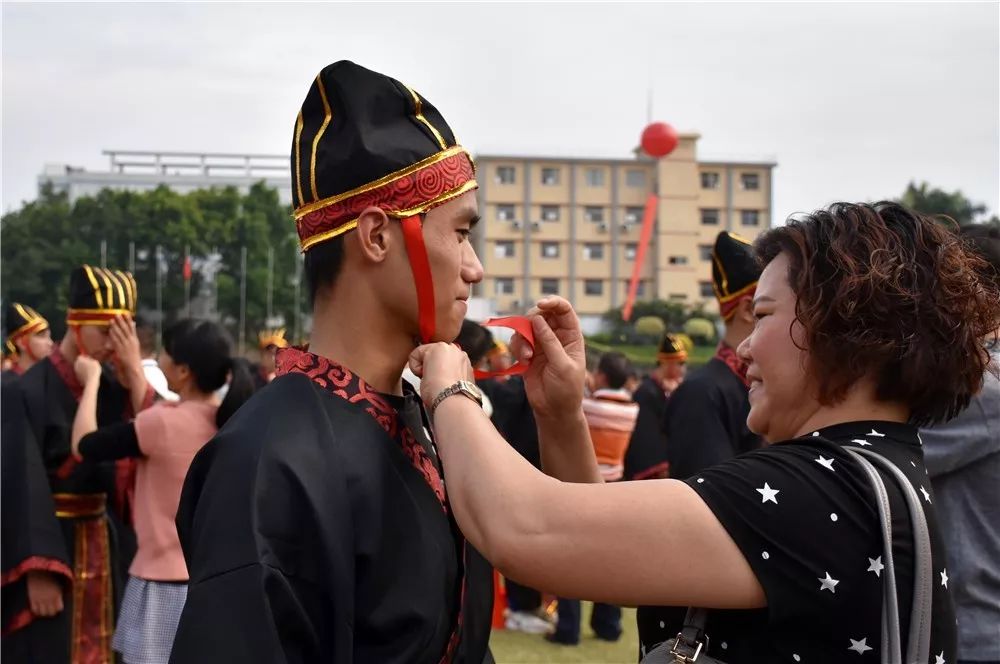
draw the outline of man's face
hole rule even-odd
[[[21,348],[22,353],[28,353],[30,357],[37,360],[46,357],[50,354],[53,344],[49,328],[42,331],[28,336],[22,340],[19,340],[18,344]]]
[[[474,191],[470,191],[432,210],[425,216],[423,224],[423,235],[433,280],[435,304],[435,341],[452,341],[457,337],[468,309],[467,301],[471,294],[471,286],[483,279],[483,268],[470,241],[471,228],[479,221],[478,208]],[[415,286],[413,300],[416,309]]]
[[[263,349],[262,349],[260,354],[261,358],[261,365],[262,369],[265,373],[269,374],[275,371],[276,364],[275,355],[277,349],[275,345],[270,345]]]
[[[104,362],[110,359],[113,353],[113,349],[109,333],[109,327],[102,325],[81,325],[79,328],[79,339],[82,346],[81,351],[93,358],[99,362]]]

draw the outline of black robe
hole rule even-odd
[[[34,555],[62,555],[73,571],[75,586],[87,584],[90,603],[85,607],[74,607],[75,592],[64,594],[64,610],[53,618],[36,618],[28,625],[4,636],[4,653],[18,652],[44,662],[70,662],[72,649],[72,615],[79,609],[87,637],[86,652],[110,653],[110,637],[128,568],[135,551],[135,534],[127,524],[124,466],[113,462],[74,462],[71,458],[71,429],[79,401],[67,382],[69,374],[61,375],[56,359],[64,372],[73,372],[55,348],[52,355],[36,364],[15,382],[4,388],[17,403],[11,407],[11,421],[5,423],[4,447],[14,447],[5,454],[31,466],[33,457],[40,459],[46,483],[42,486],[36,470],[24,486],[12,486],[18,493],[31,495],[31,502],[10,507],[20,512],[9,534],[5,516],[4,542],[40,542],[27,545],[44,553]],[[98,394],[97,419],[99,428],[131,417],[129,394],[108,371],[103,371]],[[55,495],[102,496],[107,508],[100,518],[73,518],[65,513],[53,523],[56,513],[49,511]],[[26,608],[26,593],[19,593],[8,608],[5,595],[4,617],[8,611]],[[77,569],[77,551],[85,544],[90,565],[87,570]],[[94,566],[105,569],[110,578],[110,588],[102,584]],[[54,526],[61,532],[63,548],[50,539]],[[101,624],[106,634],[98,635]],[[8,426],[14,435],[7,437]]]
[[[632,397],[639,407],[637,418],[625,457],[624,468],[624,479],[629,480],[666,477],[668,468],[666,443],[663,427],[663,419],[667,404],[667,397],[661,386],[650,377],[645,376]]]
[[[492,569],[464,540],[448,512],[433,449],[426,435],[419,398],[411,391],[404,399],[377,394],[347,370],[315,355],[287,348],[283,362],[299,362],[299,369],[278,377],[251,398],[196,456],[185,482],[176,523],[190,574],[188,595],[170,659],[176,664],[204,662],[339,662],[492,662],[488,649],[492,603]]]
[[[726,355],[734,363],[735,355],[730,349],[724,349],[706,364],[687,377],[669,398],[664,415],[664,428],[670,477],[683,480],[709,467],[723,462],[737,455],[759,448],[762,440],[748,429],[746,421],[750,409],[747,386],[737,373],[725,360]],[[686,607],[638,607],[637,620],[640,643],[655,643],[662,632],[661,622],[672,632],[671,624],[679,633],[686,611]]]

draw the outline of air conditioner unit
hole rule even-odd
[[[632,224],[628,223],[624,223],[620,225],[620,230],[622,233],[626,233],[630,232],[632,228]]]
[[[511,222],[511,226],[513,230],[520,230],[522,227],[522,222],[517,220],[515,220]]]
[[[601,223],[597,225],[597,231],[600,233],[605,233],[608,231],[608,227],[607,223]]]
[[[531,227],[532,231],[538,231],[542,228],[540,222],[534,221],[536,222],[531,222]]]

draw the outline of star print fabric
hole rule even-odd
[[[708,654],[729,662],[849,662],[880,662],[884,556],[877,509],[867,478],[844,447],[863,447],[882,454],[900,468],[918,491],[926,489],[930,499],[921,499],[931,533],[934,586],[931,651],[949,663],[955,663],[955,616],[945,576],[945,556],[916,429],[907,425],[883,422],[859,422],[833,426],[804,437],[745,454],[693,476],[686,482],[701,496],[740,549],[764,589],[768,608],[750,611],[710,610],[706,632],[710,639]],[[892,480],[883,474],[893,515],[893,547],[903,647],[908,633],[913,583],[913,536],[903,496]],[[666,625],[663,638],[674,637],[677,625]],[[656,644],[642,643],[647,651]]]

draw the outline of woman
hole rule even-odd
[[[134,421],[96,429],[96,396],[102,366],[92,358],[81,355],[74,366],[84,389],[74,422],[72,436],[74,451],[90,462],[130,457],[137,458],[134,517],[138,549],[129,570],[129,576],[112,645],[127,664],[167,662],[185,598],[188,575],[175,526],[175,518],[184,479],[195,454],[214,436],[217,430],[253,392],[253,379],[245,365],[234,362],[231,340],[221,325],[207,321],[183,320],[164,331],[160,365],[170,389],[180,396],[177,402],[162,401],[139,414]],[[112,323],[110,333],[119,361],[135,367],[142,363],[133,323],[122,317]],[[229,387],[221,406],[214,393],[226,383],[231,372]]]
[[[915,426],[949,419],[979,390],[989,358],[980,340],[1000,321],[1000,292],[983,278],[984,263],[943,226],[892,203],[838,204],[764,233],[755,246],[764,269],[754,301],[756,329],[737,351],[748,363],[751,382],[749,427],[773,444],[705,471],[685,481],[663,480],[592,485],[600,480],[580,410],[584,365],[579,323],[566,301],[543,299],[532,322],[537,342],[526,381],[538,422],[546,471],[571,483],[562,483],[537,473],[501,442],[471,400],[439,394],[469,371],[460,354],[441,344],[418,348],[410,359],[432,416],[454,513],[468,539],[508,576],[565,595],[621,604],[708,608],[706,654],[728,662],[876,662],[880,657],[884,557],[878,515],[868,480],[845,448],[860,447],[878,452],[896,464],[919,492],[931,533],[934,576],[930,662],[954,662],[955,624],[942,545]],[[894,513],[894,551],[904,647],[909,624],[913,570],[912,539],[899,487],[886,481]],[[642,636],[644,652],[677,635],[680,625],[663,622],[660,634]],[[519,339],[519,357],[531,354]]]

